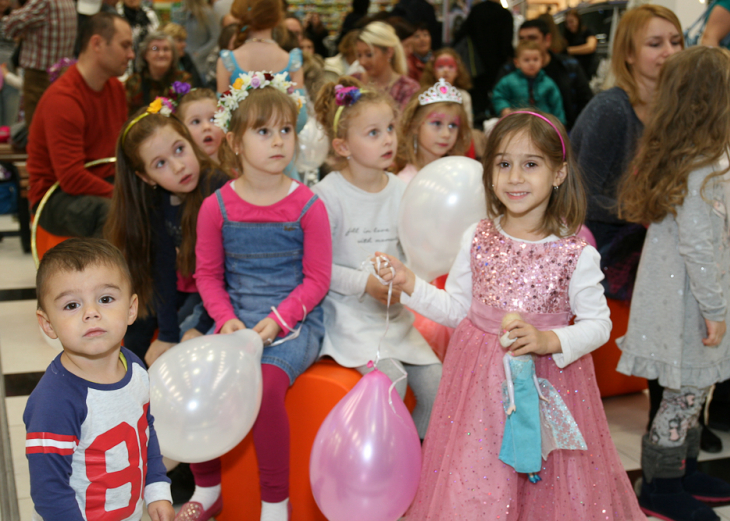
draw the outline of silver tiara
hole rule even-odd
[[[422,106],[439,102],[452,102],[462,104],[462,96],[459,90],[444,80],[444,78],[440,78],[439,81],[425,92],[419,95],[419,104]]]

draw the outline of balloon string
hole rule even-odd
[[[380,283],[388,286],[388,292],[386,306],[386,324],[384,333],[379,342],[376,353],[376,358],[374,364],[376,368],[380,360],[380,353],[381,345],[387,334],[389,327],[389,311],[392,295],[393,278],[388,282],[383,279],[380,275],[381,268],[389,268],[393,277],[395,276],[395,268],[391,266],[388,260],[385,256],[372,256],[362,263],[361,269],[375,276]],[[392,392],[398,382],[407,378],[407,372],[401,367],[393,361],[394,366],[402,372],[402,376],[391,383],[388,392],[388,398],[389,404],[394,413],[400,417],[396,411],[392,399]]]

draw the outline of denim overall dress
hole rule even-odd
[[[304,234],[300,221],[318,197],[314,195],[303,208],[297,221],[264,223],[238,222],[229,220],[221,192],[219,189],[216,194],[223,219],[222,235],[225,254],[225,267],[226,287],[237,317],[250,329],[271,313],[273,307],[277,307],[303,280],[303,252]],[[299,335],[295,337],[291,332],[283,343],[263,348],[262,363],[274,365],[286,371],[291,383],[317,359],[324,333],[323,311],[319,303],[313,310],[307,309],[305,319],[298,324],[287,324],[294,331],[301,327]]]

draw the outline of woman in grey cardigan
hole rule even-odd
[[[617,342],[622,351],[618,372],[657,380],[665,388],[659,409],[642,441],[642,479],[639,503],[645,513],[664,519],[694,521],[719,519],[710,508],[698,500],[713,502],[730,500],[730,484],[697,471],[697,458],[700,448],[699,414],[712,385],[730,378],[730,337],[725,335],[730,279],[730,213],[728,169],[720,164],[730,142],[730,52],[722,48],[694,47],[667,60],[657,86],[656,107],[642,139],[637,157],[621,184],[619,216],[635,224],[650,223],[644,245],[632,301],[628,332]]]
[[[615,35],[612,58],[612,71],[616,79],[616,86],[595,96],[580,114],[571,133],[571,140],[575,156],[584,175],[589,199],[586,225],[595,236],[599,252],[609,245],[616,235],[627,224],[616,215],[617,183],[635,154],[637,144],[642,135],[654,94],[661,66],[668,57],[685,48],[680,23],[675,14],[665,7],[647,4],[628,11],[623,15]]]

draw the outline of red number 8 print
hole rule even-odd
[[[85,452],[85,460],[87,477],[91,483],[87,489],[86,498],[86,516],[88,520],[103,521],[119,521],[127,518],[134,513],[144,482],[146,467],[147,437],[145,431],[147,424],[146,414],[148,406],[147,404],[138,423],[140,439],[134,428],[125,422],[98,436]],[[110,511],[106,511],[106,490],[117,488],[127,484],[131,484],[131,500],[127,506]],[[121,443],[125,444],[128,455],[128,466],[118,471],[112,472],[107,472],[106,452]],[[140,456],[142,457],[144,469],[140,469]],[[140,441],[142,444],[142,456],[140,453]]]

